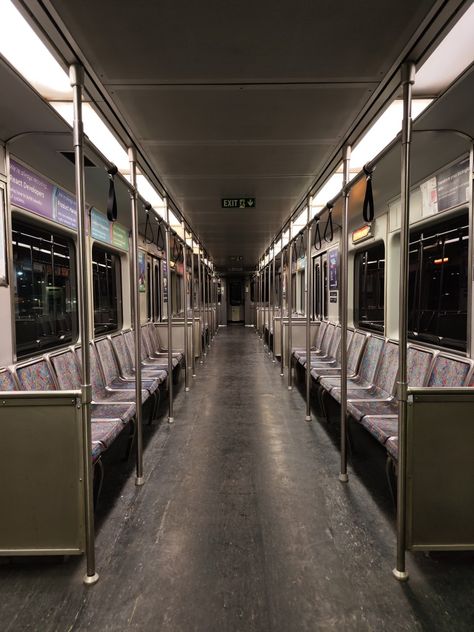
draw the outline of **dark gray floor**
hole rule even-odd
[[[3,561],[0,567],[0,627],[1,631],[119,631],[126,630],[184,632],[345,630],[378,631],[445,630],[450,632],[474,629],[474,555],[466,554],[409,557],[410,583],[400,585],[391,577],[394,549],[393,513],[385,486],[382,455],[364,445],[359,451],[349,485],[342,485],[337,478],[339,456],[331,432],[317,421],[309,424],[304,421],[304,402],[298,390],[289,392],[252,329],[233,327],[220,331],[190,393],[178,393],[175,410],[176,423],[147,430],[145,463],[146,485],[138,491],[123,462],[109,468],[103,502],[98,512],[97,557],[101,580],[94,588],[82,587],[83,560],[27,560]]]

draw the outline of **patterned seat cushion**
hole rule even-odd
[[[348,388],[367,388],[372,385],[379,358],[384,344],[384,340],[375,336],[371,336],[367,340],[360,365],[358,375],[348,379]],[[332,394],[335,389],[339,389],[340,385],[340,380],[335,377],[324,377],[320,382],[322,386]]]
[[[365,416],[361,422],[362,426],[367,429],[372,436],[383,445],[386,443],[389,438],[397,435],[398,429],[398,417],[396,416],[381,417],[373,416]]]
[[[105,448],[109,447],[124,429],[124,424],[120,421],[101,421],[91,423],[92,437],[92,441],[99,441],[103,444]]]
[[[135,415],[136,407],[135,409],[135,404],[119,403],[98,403],[100,404],[93,403],[91,406],[91,417],[94,422],[107,420],[108,421],[113,420],[117,421],[119,420],[123,423],[128,423]]]
[[[168,354],[161,348],[157,330],[155,326],[150,322],[146,327],[151,352],[156,354],[163,353],[164,356]],[[184,359],[184,354],[179,351],[175,351],[172,353],[173,357],[177,359],[178,363]]]
[[[65,352],[51,357],[51,362],[55,371],[59,385],[62,390],[70,390],[79,389],[81,386],[81,376],[79,366],[76,360],[74,352],[70,349]]]
[[[397,436],[393,436],[388,438],[385,444],[388,454],[392,457],[394,461],[398,461],[398,438]]]
[[[395,399],[388,401],[374,400],[364,401],[348,400],[347,409],[351,416],[358,421],[367,415],[398,415],[398,405]]]
[[[352,389],[348,387],[347,394],[347,399],[352,401],[353,400],[388,400],[391,396],[390,394],[377,387],[373,385],[365,389],[363,388]],[[340,403],[341,394],[340,387],[336,388],[335,387],[331,393],[334,399]]]

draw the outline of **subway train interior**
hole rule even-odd
[[[474,629],[474,288],[473,225],[474,128],[474,5],[470,0],[256,1],[251,2],[0,0],[0,603],[3,632],[154,631],[178,632],[427,631],[461,632]]]

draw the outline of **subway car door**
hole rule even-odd
[[[234,280],[229,280],[228,303],[228,323],[244,323],[244,283],[242,279]]]

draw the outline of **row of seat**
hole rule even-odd
[[[398,366],[398,342],[362,331],[349,329],[347,333],[347,360],[348,368],[347,391],[347,413],[385,447],[391,460],[398,461],[398,405],[396,397]],[[446,387],[474,386],[474,363],[468,359],[421,347],[410,343],[407,352],[407,374],[409,386]],[[327,417],[328,406],[333,402],[341,403],[340,379],[341,367],[341,327],[333,322],[321,321],[314,347],[311,352],[311,375],[323,416]],[[307,367],[306,350],[294,349],[292,359],[297,370],[301,375]]]
[[[136,409],[135,388],[136,373],[134,364],[135,350],[134,331],[126,330],[90,342],[90,362],[92,397],[91,415],[92,419],[92,457],[94,465],[128,425],[130,429],[130,448],[134,437]],[[25,390],[29,391],[78,390],[81,386],[81,349],[78,344],[0,370],[0,391]],[[158,408],[161,388],[166,388],[168,377],[168,353],[161,350],[156,328],[150,323],[141,327],[141,342],[142,403],[145,417],[151,422]],[[173,372],[176,380],[184,359],[182,352],[174,352],[173,357]]]

